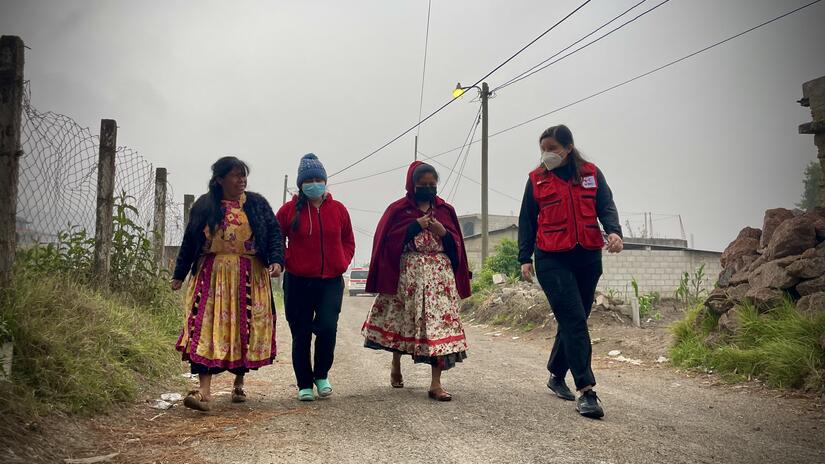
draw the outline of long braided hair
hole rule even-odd
[[[211,166],[212,172],[212,176],[208,184],[208,192],[209,200],[208,205],[207,224],[210,230],[210,234],[214,234],[217,227],[223,220],[224,213],[222,212],[221,202],[223,198],[223,189],[218,180],[224,178],[236,168],[242,169],[244,173],[248,175],[249,171],[248,165],[236,157],[232,156],[227,156],[219,159]]]
[[[307,196],[302,192],[304,191],[299,191],[298,198],[296,204],[296,210],[295,215],[291,223],[291,227],[293,231],[297,230],[300,224],[300,215],[302,210],[306,204],[308,200]]]

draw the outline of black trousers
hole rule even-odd
[[[315,379],[326,379],[333,364],[336,341],[338,318],[341,310],[344,287],[343,277],[325,279],[300,277],[286,273],[284,280],[284,299],[286,317],[292,334],[292,361],[299,390],[311,388]],[[311,359],[312,334],[316,335],[315,342],[314,363]]]
[[[591,366],[592,351],[591,342],[587,323],[592,307],[597,284],[602,273],[601,251],[586,250],[579,247],[569,252],[554,253],[540,252],[536,254],[536,274],[553,310],[558,326],[557,334],[547,367],[553,376],[564,378],[568,371],[572,372],[576,388],[579,389],[597,384]]]

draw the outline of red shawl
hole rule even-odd
[[[378,224],[374,238],[372,255],[366,287],[367,293],[397,294],[400,274],[400,264],[406,232],[411,223],[426,214],[418,208],[414,198],[415,186],[413,180],[413,171],[424,162],[416,161],[411,164],[408,170],[406,185],[407,195],[389,205]],[[454,208],[439,197],[436,197],[432,208],[433,217],[443,224],[447,231],[454,239],[458,256],[458,267],[454,273],[459,295],[462,299],[471,296],[469,269],[465,247],[459,223]]]

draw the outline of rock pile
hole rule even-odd
[[[705,301],[706,308],[720,316],[720,327],[735,325],[735,316],[725,317],[736,304],[749,302],[762,312],[777,306],[787,295],[796,302],[797,308],[804,312],[825,312],[825,207],[806,213],[781,208],[766,210],[762,229],[745,227],[721,255],[722,271],[719,276],[718,286]]]

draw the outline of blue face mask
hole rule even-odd
[[[322,182],[307,182],[302,185],[302,191],[308,198],[313,199],[317,199],[322,197],[326,192],[326,184]]]

